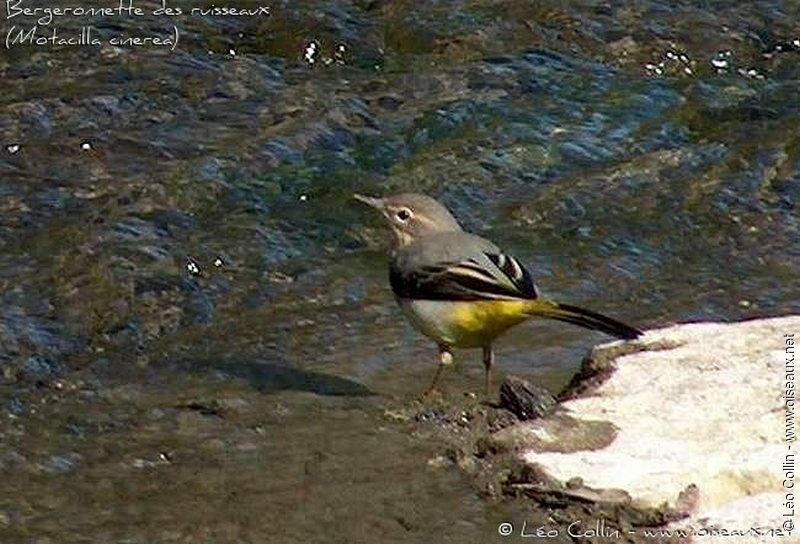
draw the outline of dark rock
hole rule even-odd
[[[436,422],[440,423],[446,420],[446,413],[443,409],[438,407],[422,410],[413,416],[414,420],[419,423]]]
[[[20,372],[23,377],[31,381],[47,381],[56,377],[62,373],[62,369],[58,363],[48,358],[39,356],[31,356],[21,365]]]
[[[523,379],[513,376],[508,376],[500,387],[500,406],[515,414],[521,420],[526,420],[539,418],[549,413],[555,405],[555,398],[544,388],[533,384]]]
[[[39,465],[40,470],[46,473],[53,474],[63,474],[72,471],[78,462],[82,459],[82,455],[72,452],[62,455],[54,455],[47,459],[46,461]]]

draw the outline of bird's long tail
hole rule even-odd
[[[571,305],[563,304],[544,299],[537,299],[532,301],[527,313],[532,316],[541,316],[574,324],[586,328],[600,331],[622,339],[635,339],[644,333],[640,330],[595,312]]]

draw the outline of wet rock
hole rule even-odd
[[[223,170],[223,161],[215,157],[208,157],[200,164],[196,170],[199,179],[205,181],[220,181],[224,179]]]
[[[121,111],[120,103],[121,101],[120,97],[116,96],[105,95],[103,96],[98,96],[91,98],[88,102],[88,106],[90,110],[95,115],[99,114],[111,117],[119,115]]]
[[[443,408],[437,407],[433,407],[422,410],[413,415],[413,420],[419,423],[436,423],[440,424],[447,421],[447,413]]]
[[[72,471],[76,464],[81,460],[82,456],[76,453],[66,453],[68,454],[56,455],[51,457],[38,466],[44,472],[52,474],[63,474]]]
[[[264,143],[261,154],[261,157],[272,167],[276,167],[283,164],[298,165],[303,162],[302,152],[290,146],[287,142],[282,139],[273,139]]]
[[[46,384],[58,377],[63,373],[63,369],[59,363],[48,358],[40,356],[33,356],[25,360],[21,365],[19,370],[18,377],[22,381],[39,384]]]
[[[136,217],[132,217],[122,221],[118,222],[110,226],[109,231],[109,237],[119,242],[135,242],[147,240],[155,240],[165,235],[167,232],[151,222]]]
[[[39,136],[50,136],[52,133],[54,121],[51,108],[40,102],[27,102],[15,105],[10,108],[11,112],[18,118],[23,129],[29,138]]]
[[[174,236],[181,234],[185,234],[194,230],[197,228],[197,220],[192,216],[184,212],[176,210],[158,210],[153,213],[152,220],[154,224],[159,229],[155,232],[159,235],[166,234]]]
[[[54,356],[70,353],[80,349],[81,344],[78,340],[67,335],[61,329],[61,325],[29,314],[23,307],[14,305],[0,306],[0,353],[9,354],[19,353],[25,350],[38,354]],[[31,295],[25,302],[30,305],[34,303],[36,297]]]
[[[147,469],[171,464],[171,455],[166,452],[160,452],[153,455],[152,459],[136,458],[131,461],[131,467],[138,469]]]
[[[501,385],[500,390],[500,406],[514,413],[520,420],[536,419],[545,415],[555,406],[555,398],[544,388],[512,375],[508,375]]]
[[[10,450],[0,450],[0,470],[17,469],[24,467],[28,464],[27,458],[18,451]]]
[[[19,416],[23,414],[27,411],[27,407],[24,401],[18,398],[14,397],[9,400],[6,404],[6,409],[9,414],[13,416]]]
[[[213,322],[215,311],[215,305],[213,297],[208,294],[201,286],[194,282],[187,279],[185,282],[184,290],[186,294],[184,311],[181,317],[181,325],[193,324],[209,325]]]

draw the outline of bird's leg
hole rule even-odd
[[[452,364],[453,356],[450,348],[444,345],[439,345],[439,362],[432,381],[430,385],[424,393],[426,396],[436,390],[436,385],[441,374],[443,367]]]
[[[494,354],[491,345],[483,347],[483,361],[485,369],[485,397],[489,398],[492,386],[492,369],[494,362]]]

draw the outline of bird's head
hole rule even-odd
[[[401,247],[410,243],[421,235],[443,232],[462,231],[461,227],[449,211],[441,204],[434,199],[425,195],[416,193],[405,193],[381,198],[364,196],[359,194],[353,195],[356,199],[369,205],[381,212],[390,225],[395,238],[396,245]]]

